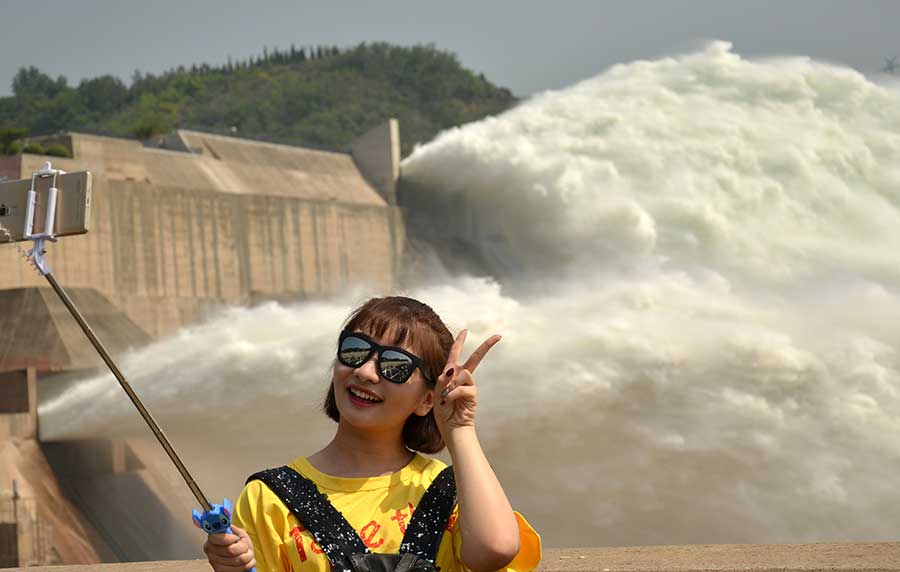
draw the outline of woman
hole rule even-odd
[[[475,429],[477,394],[473,373],[500,336],[489,337],[463,364],[459,360],[466,334],[464,329],[455,339],[431,307],[408,297],[373,298],[352,313],[338,341],[338,354],[324,410],[339,425],[332,442],[311,456],[297,459],[289,465],[323,492],[373,553],[397,553],[406,528],[427,487],[447,465],[418,453],[435,453],[448,446],[458,501],[442,534],[434,565],[439,572],[510,570],[528,572],[540,563],[540,539],[523,517],[513,511],[479,444]],[[203,548],[216,572],[248,570],[255,566],[262,572],[328,572],[331,565],[307,528],[264,483],[252,479],[243,490],[236,505],[232,527],[235,533],[210,535]]]

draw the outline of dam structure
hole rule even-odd
[[[180,344],[179,328],[197,324],[221,308],[291,300],[312,301],[304,319],[322,310],[314,303],[361,283],[378,293],[404,286],[417,243],[441,227],[440,265],[492,267],[514,277],[522,271],[512,254],[538,252],[507,239],[506,233],[521,229],[523,238],[534,234],[533,218],[516,219],[524,202],[491,194],[516,190],[516,183],[493,178],[464,198],[424,195],[427,188],[448,187],[471,172],[442,155],[418,171],[446,171],[449,184],[419,184],[406,164],[400,187],[398,124],[390,121],[355,140],[349,153],[336,153],[179,130],[151,144],[72,133],[48,138],[69,148],[71,159],[34,156],[0,157],[0,178],[26,178],[47,160],[68,171],[91,169],[95,177],[93,214],[89,233],[50,245],[50,267],[114,356],[165,338]],[[116,435],[61,441],[42,440],[38,405],[74,389],[73,381],[105,372],[104,366],[61,304],[11,244],[0,248],[0,515],[0,570],[146,572],[210,570],[200,550],[205,535],[191,525],[188,513],[197,503],[155,441]],[[691,459],[689,451],[667,452],[663,469],[646,465],[636,474],[620,449],[653,450],[615,430],[623,419],[596,401],[600,391],[571,392],[566,385],[521,384],[520,356],[540,354],[522,338],[515,352],[495,355],[501,366],[485,388],[485,409],[514,393],[523,399],[512,404],[525,423],[484,418],[485,445],[508,454],[489,456],[496,471],[524,477],[503,483],[515,507],[531,501],[527,514],[545,540],[542,572],[852,570],[900,570],[900,542],[829,542],[780,544],[782,535],[745,545],[702,529],[704,510],[723,514],[718,527],[726,530],[742,518],[714,496],[717,487],[698,482],[706,490],[667,512],[652,511],[669,501],[648,495],[624,496],[619,517],[649,515],[629,528],[614,520],[605,532],[628,528],[631,537],[594,534],[589,519],[608,516],[617,506],[613,501],[592,513],[592,502],[606,502],[610,490],[590,487],[601,480],[618,487],[660,474],[680,476],[678,464]],[[602,325],[602,315],[617,310],[615,299],[591,303],[588,295],[570,290],[557,305],[521,308],[527,320],[509,320],[509,332],[532,330],[543,346],[554,337],[563,342],[550,365],[613,353],[618,346],[591,344],[584,350],[568,342],[588,338],[577,326],[564,334],[550,324],[572,325],[566,314],[577,314],[579,324]],[[461,295],[468,312],[516,311],[516,306],[475,283]],[[535,416],[533,403],[552,412],[553,400],[527,390],[550,388],[555,396],[570,392],[576,401],[557,401],[573,422],[567,430]],[[559,458],[584,459],[580,447],[589,435],[604,435],[599,465],[552,466]],[[229,468],[201,462],[172,439],[208,495],[209,474]],[[316,390],[292,399],[270,389],[268,399],[313,409],[319,396]],[[555,486],[545,467],[569,479],[574,470],[585,477],[574,491]],[[236,366],[227,360],[197,392],[218,393],[225,372]],[[658,524],[696,532],[700,540],[650,535]],[[280,377],[253,369],[237,372],[260,395],[260,379]],[[705,456],[712,470],[688,475],[725,473],[729,465]],[[626,402],[648,408],[653,396],[637,391]],[[643,312],[647,302],[627,296],[623,303]],[[206,338],[192,341],[212,353],[222,350]],[[767,527],[777,527],[779,515],[761,510]],[[629,344],[619,344],[629,359],[642,356]],[[567,531],[583,526],[591,538],[575,538]],[[328,311],[321,324],[335,325],[337,312]],[[630,546],[631,540],[679,546]],[[44,435],[49,434],[52,415],[43,415]],[[248,424],[273,416],[267,408]],[[516,439],[505,438],[502,427],[512,427]],[[212,429],[183,422],[198,433]],[[273,346],[260,344],[267,360]],[[503,157],[516,147],[504,142]],[[538,208],[553,221],[552,208]],[[510,171],[519,176],[525,160]],[[175,385],[163,377],[157,387]],[[238,399],[237,408],[255,407]],[[246,443],[238,454],[251,456]]]
[[[47,161],[68,172],[88,170],[93,174],[92,209],[88,234],[63,238],[49,247],[49,266],[114,357],[173,333],[227,306],[324,298],[361,283],[380,293],[394,289],[400,277],[397,262],[405,250],[405,231],[396,195],[400,156],[398,123],[391,119],[352,142],[349,152],[333,152],[181,130],[147,145],[135,141],[72,132],[41,139],[65,146],[71,158],[24,155],[0,157],[0,181],[28,178]],[[196,558],[204,536],[191,524],[184,509],[197,504],[158,444],[116,438],[49,443],[39,440],[38,400],[67,390],[70,380],[105,371],[105,366],[56,295],[21,256],[28,243],[0,246],[0,567]]]
[[[390,289],[395,278],[394,262],[404,246],[402,224],[394,201],[396,180],[384,174],[398,173],[399,150],[379,153],[378,146],[397,146],[395,123],[389,123],[357,141],[355,155],[264,143],[180,130],[166,142],[169,149],[148,148],[135,141],[71,134],[53,140],[70,148],[71,160],[23,154],[0,161],[0,179],[28,178],[49,158],[55,167],[68,171],[91,170],[94,176],[91,229],[86,235],[62,239],[49,253],[55,276],[69,288],[91,288],[102,294],[152,336],[164,335],[195,321],[211,306],[247,303],[262,299],[328,296],[354,281],[366,281],[380,289]],[[43,278],[18,261],[15,249],[0,250],[0,290],[41,286]]]

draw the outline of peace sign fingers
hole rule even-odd
[[[482,343],[469,357],[464,364],[459,365],[460,356],[468,331],[463,329],[458,335],[449,353],[447,361],[442,372],[437,381],[437,388],[442,395],[446,395],[446,387],[451,384],[460,373],[467,372],[470,376],[475,370],[493,346],[500,341],[501,335],[493,335]]]
[[[469,330],[463,329],[457,336],[452,346],[448,356],[447,363],[445,367],[445,371],[449,368],[455,368],[459,362],[461,352]]]
[[[463,369],[473,373],[492,347],[501,340],[501,335],[493,335],[481,344],[470,356],[462,367]]]
[[[462,330],[457,336],[451,348],[442,372],[437,379],[436,390],[443,398],[449,390],[447,387],[454,378],[460,368],[458,364],[459,357],[467,334],[467,330]]]
[[[442,373],[439,377],[435,389],[435,417],[443,437],[448,438],[448,431],[458,428],[474,427],[475,414],[477,406],[477,389],[473,374],[492,347],[500,341],[501,336],[493,335],[483,342],[468,358],[464,363],[460,364],[460,357],[467,334],[467,330],[462,330],[456,338],[449,353],[447,362]]]

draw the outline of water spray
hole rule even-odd
[[[54,277],[45,258],[48,243],[59,240],[54,233],[58,191],[56,178],[66,172],[51,167],[51,162],[46,162],[41,170],[34,172],[31,179],[31,187],[27,195],[23,239],[33,241],[33,247],[24,255],[34,267],[48,282],[80,327],[139,412],[201,506],[204,511],[192,510],[194,524],[209,534],[224,533],[234,534],[231,528],[232,505],[226,497],[221,505],[210,503],[151,414],[134,391],[108,352],[67,293]],[[37,195],[36,184],[38,180],[51,178],[43,231],[34,234]],[[13,239],[7,230],[4,235]]]

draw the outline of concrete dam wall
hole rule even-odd
[[[149,149],[137,142],[76,134],[66,135],[62,141],[73,149],[74,159],[54,159],[54,166],[68,171],[91,170],[94,176],[91,228],[85,236],[67,237],[52,246],[49,257],[54,274],[64,286],[97,289],[152,336],[164,335],[201,318],[208,309],[222,304],[244,304],[260,300],[328,296],[353,283],[367,283],[380,292],[392,289],[396,279],[395,261],[404,249],[403,221],[398,210],[369,185],[350,155],[289,147],[189,132],[179,132],[179,140],[188,151]],[[0,249],[0,289],[46,286],[44,282],[10,246]],[[29,177],[48,158],[24,154],[2,164],[0,174],[12,179]]]
[[[356,282],[369,282],[375,291],[395,289],[411,254],[409,235],[427,239],[438,219],[453,237],[447,252],[439,251],[442,263],[467,268],[473,264],[514,273],[520,269],[510,262],[500,221],[477,217],[470,206],[416,196],[415,186],[398,189],[395,157],[396,125],[390,123],[360,138],[351,156],[182,131],[164,140],[165,148],[146,148],[134,142],[74,134],[58,138],[73,151],[74,158],[53,163],[68,170],[90,169],[96,174],[92,228],[86,236],[67,238],[51,246],[51,266],[115,356],[195,322],[222,305],[329,296]],[[0,249],[0,401],[0,569],[134,571],[209,570],[200,555],[203,533],[191,526],[186,511],[196,503],[155,442],[120,438],[86,441],[40,442],[37,397],[67,390],[69,380],[103,368],[96,355],[46,284],[7,245]],[[900,570],[900,543],[853,542],[828,544],[675,546],[614,548],[547,548],[539,570],[544,572],[694,570]],[[0,176],[19,178],[38,168],[46,157],[0,157]],[[547,503],[553,522],[585,518]],[[438,213],[439,219],[406,217],[396,205],[397,193],[401,204],[412,211]],[[596,538],[596,545],[609,544],[609,538]]]
[[[87,235],[64,237],[49,247],[49,266],[114,357],[201,320],[220,307],[261,302],[325,298],[357,284],[387,293],[397,285],[398,261],[406,249],[404,223],[393,192],[400,167],[397,123],[393,120],[360,137],[350,153],[329,152],[184,131],[165,137],[149,147],[133,141],[73,133],[47,138],[68,148],[71,159],[27,155],[0,157],[0,180],[28,178],[48,160],[64,171],[90,170],[93,175],[92,211]],[[39,441],[38,400],[65,391],[73,380],[105,369],[101,360],[47,284],[21,256],[31,244],[0,245],[0,440],[0,567],[71,564],[195,557],[204,537],[181,513],[195,502],[158,444],[126,439],[48,443]]]

